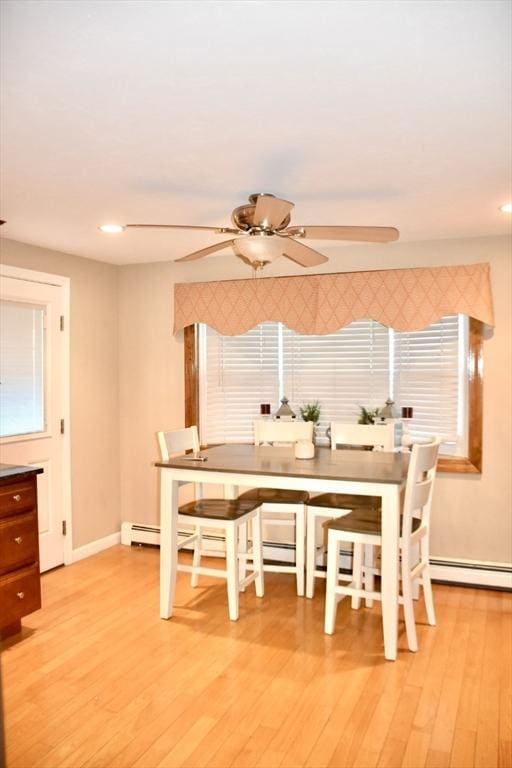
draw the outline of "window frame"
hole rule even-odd
[[[438,470],[442,472],[470,474],[480,474],[482,470],[483,384],[483,322],[469,317],[469,338],[467,363],[468,391],[467,407],[468,411],[468,455],[464,457],[441,456],[438,460]],[[185,427],[199,424],[199,363],[197,326],[193,324],[184,328],[185,421]]]

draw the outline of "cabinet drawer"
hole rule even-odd
[[[0,572],[20,567],[25,564],[36,563],[38,559],[37,518],[34,512],[22,514],[0,519]]]
[[[30,613],[41,607],[40,579],[38,566],[33,566],[18,571],[14,573],[0,577],[0,625],[5,626]]]
[[[25,482],[21,483],[16,483],[6,486],[0,487],[0,517],[36,508],[36,487],[35,482]]]

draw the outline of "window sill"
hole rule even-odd
[[[481,463],[477,462],[473,463],[468,457],[457,457],[439,456],[437,464],[437,468],[439,472],[448,473],[477,474],[481,474]]]

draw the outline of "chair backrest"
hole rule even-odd
[[[312,441],[314,425],[312,421],[284,421],[262,420],[256,420],[253,425],[254,427],[254,444],[259,445],[263,443],[293,443],[299,440],[303,439]]]
[[[162,461],[167,461],[174,454],[179,454],[191,450],[195,453],[200,452],[200,445],[197,426],[193,426],[182,429],[169,431],[161,431],[157,432],[157,437]],[[203,498],[204,492],[202,483],[194,483],[194,498],[199,499]],[[186,483],[179,482],[179,485],[185,485]]]
[[[335,450],[340,446],[371,446],[375,448],[379,448],[385,451],[394,451],[394,424],[390,423],[378,424],[349,424],[333,422],[330,426],[331,434],[331,449]]]
[[[422,527],[429,527],[432,496],[437,465],[437,459],[439,448],[441,442],[440,438],[434,438],[431,442],[424,444],[413,444],[408,470],[403,508],[402,537],[406,539],[411,536],[413,518],[420,518]]]
[[[187,428],[170,431],[159,431],[157,435],[161,457],[161,461],[167,461],[171,455],[179,453],[185,453],[188,449],[199,453],[200,447],[197,426],[192,426]]]

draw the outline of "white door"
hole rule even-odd
[[[67,321],[68,287],[66,277],[58,285],[5,276],[4,272],[25,274],[25,270],[3,267],[0,279],[0,459],[3,464],[31,465],[43,468],[44,472],[38,475],[38,499],[40,564],[41,572],[57,566],[69,560],[66,554],[66,534],[70,534],[69,525],[69,464],[68,460],[67,417],[69,367],[67,346],[68,334],[63,331]],[[45,280],[53,276],[43,275]]]

